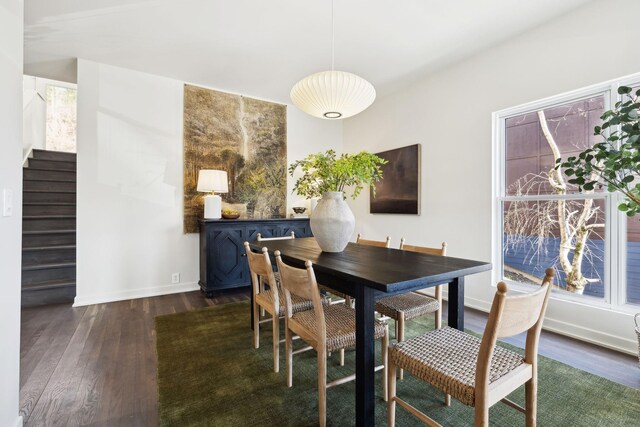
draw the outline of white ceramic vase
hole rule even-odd
[[[312,213],[310,220],[311,229],[321,249],[325,252],[342,252],[347,245],[355,228],[355,218],[348,204],[344,201],[342,192],[325,192]]]

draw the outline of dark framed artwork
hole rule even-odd
[[[389,162],[382,166],[383,176],[382,180],[374,184],[376,192],[375,199],[372,190],[370,196],[370,213],[403,214],[409,214],[420,215],[420,168],[421,148],[420,144],[408,146],[375,154]]]

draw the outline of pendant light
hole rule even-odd
[[[332,0],[332,64],[331,71],[319,72],[308,76],[297,83],[292,89],[290,95],[292,102],[301,110],[315,117],[326,119],[342,119],[356,115],[370,106],[375,99],[376,93],[372,84],[357,75],[347,72],[334,70],[335,45],[334,28],[334,4]]]

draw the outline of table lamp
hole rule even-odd
[[[212,193],[204,197],[204,219],[221,219],[222,198],[214,193],[228,193],[228,185],[227,172],[219,170],[200,170],[198,178],[197,189],[198,192],[210,192]]]

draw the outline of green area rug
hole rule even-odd
[[[271,325],[263,324],[260,350],[252,349],[252,332],[249,326],[249,302],[245,302],[156,317],[160,424],[164,426],[317,426],[317,372],[315,352],[309,351],[294,356],[294,387],[286,388],[284,360],[281,356],[281,371],[276,375],[272,370]],[[640,426],[640,391],[607,380],[544,357],[539,358],[539,372],[538,425],[546,426]],[[406,374],[405,380],[398,383],[398,394],[445,426],[473,426],[474,410],[453,400],[451,407],[444,407],[442,393]],[[327,393],[327,408],[328,426],[354,426],[355,412],[355,382],[330,388]],[[490,411],[491,426],[525,426],[524,415],[498,402]],[[346,351],[345,367],[339,367],[336,353],[328,360],[328,381],[352,373],[355,368],[355,350]],[[377,387],[376,425],[386,426],[386,405],[382,398],[381,373],[376,375]],[[407,322],[407,338],[432,328],[432,321],[430,317]],[[397,412],[397,426],[423,425],[399,406]],[[522,387],[509,397],[522,404],[524,400],[524,391]],[[380,358],[378,342],[375,356]]]

